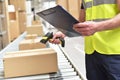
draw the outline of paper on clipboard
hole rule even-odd
[[[55,27],[59,30],[63,32],[66,36],[71,37],[80,36],[80,34],[75,31],[74,31],[72,27],[73,27],[73,24],[78,23],[78,21],[64,9],[59,5],[56,6],[45,10],[44,10],[40,12],[35,13],[42,18]]]

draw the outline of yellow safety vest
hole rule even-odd
[[[94,35],[90,36],[86,36],[85,39],[85,52],[88,54],[92,54],[95,50],[100,53],[103,54],[111,55],[112,54],[120,54],[120,28],[116,28],[116,29],[103,31],[99,32],[96,32]],[[86,13],[86,20],[89,21],[99,21],[97,22],[109,19],[115,17],[119,12],[119,10],[118,10],[116,2],[118,1],[115,0],[84,0],[84,2]]]

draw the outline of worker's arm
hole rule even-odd
[[[103,26],[101,27],[99,27],[98,30],[99,31],[107,30],[112,29],[119,27],[120,27],[120,13],[118,13],[118,15],[117,15],[111,19],[109,20],[103,21],[99,23],[98,22],[99,26]],[[119,11],[120,12],[120,0],[117,0],[117,3]]]
[[[81,4],[81,7],[79,17],[79,22],[84,22],[85,20],[85,10],[83,4]]]
[[[90,21],[88,22],[79,23],[74,25],[73,28],[73,29],[79,33],[84,36],[89,36],[95,33],[95,32],[109,30],[114,29],[120,27],[120,14],[119,12],[116,16],[111,19],[105,21],[97,22]],[[120,0],[117,0],[118,9],[120,10]]]

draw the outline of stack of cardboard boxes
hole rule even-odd
[[[32,21],[32,25],[26,27],[26,29],[27,35],[26,35],[24,40],[20,42],[19,46],[19,50],[23,50],[34,49],[42,48],[46,48],[46,44],[40,43],[41,36],[43,36],[43,27],[40,21],[41,20],[35,20],[37,21]]]
[[[8,7],[7,4],[6,5],[6,8],[7,6],[9,10],[9,6],[13,5],[13,8],[10,8],[15,10],[11,12],[7,11],[5,12],[8,13],[7,17],[8,17],[7,21],[8,21],[7,25],[8,23],[8,35],[9,43],[15,39],[22,33],[25,31],[26,27],[26,3],[25,5],[26,0],[19,0],[21,1],[17,0],[9,0],[9,2],[7,0],[6,3],[7,3],[8,2]]]
[[[18,19],[19,25],[18,23],[19,27],[19,32],[20,34],[24,32],[26,28],[26,0],[9,0],[10,3],[8,4],[16,6],[15,7],[15,11],[18,11]]]
[[[41,37],[43,34],[43,28],[41,23],[37,22],[36,21],[36,25],[35,22],[33,25],[29,26],[26,27],[26,29],[27,35],[26,35],[24,40],[20,42],[19,46],[19,50],[23,50],[34,49],[42,48],[46,48],[46,44],[40,43]]]

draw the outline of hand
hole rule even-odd
[[[61,32],[60,31],[54,34],[52,40],[51,38],[50,42],[56,44],[60,44],[60,40],[57,38],[65,38],[65,35]]]
[[[97,29],[99,25],[98,26],[97,22],[90,21],[86,21],[88,22],[78,23],[74,25],[73,24],[73,29],[77,32],[81,34],[83,36],[88,36],[92,35],[99,30],[97,30]]]

